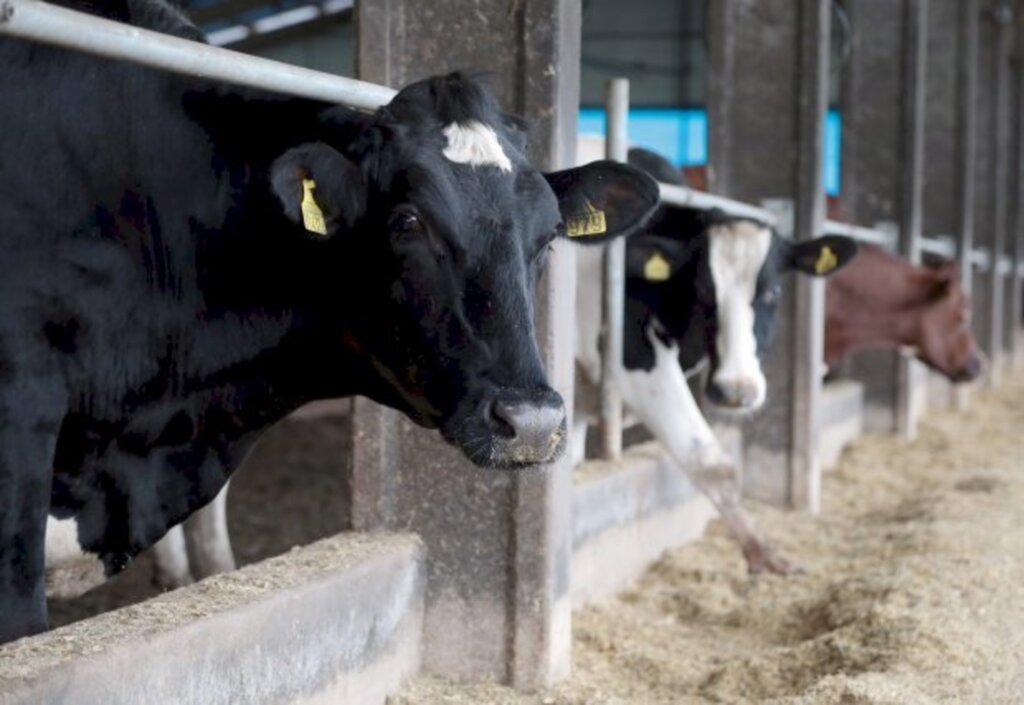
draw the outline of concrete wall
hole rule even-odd
[[[210,705],[242,703],[366,703],[381,703],[419,670],[424,597],[423,554],[419,541],[409,535],[346,535],[328,539],[279,557],[141,603],[53,631],[0,646],[0,705],[133,705],[151,703]]]

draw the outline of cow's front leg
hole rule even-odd
[[[706,421],[691,392],[679,363],[676,349],[651,335],[656,360],[650,370],[621,370],[618,381],[623,399],[655,437],[664,445],[675,462],[688,476],[696,487],[708,497],[719,511],[720,517],[739,544],[751,573],[767,571],[783,574],[799,571],[798,567],[780,556],[760,532],[741,503],[739,478],[735,466],[721,447]]]
[[[236,566],[229,535],[226,516],[226,505],[229,483],[227,483],[212,501],[191,515],[184,524],[184,532],[192,574],[197,580],[213,575],[234,570]]]
[[[191,584],[193,579],[189,564],[189,559],[182,524],[171,527],[171,528],[151,549],[154,562],[154,572],[153,581],[160,589],[171,590]]]
[[[47,630],[47,619],[45,584],[45,568],[53,457],[63,409],[59,395],[26,389],[19,386],[0,395],[0,415],[3,425],[0,429],[0,643]],[[51,522],[52,538],[70,547],[77,538],[74,525],[59,524],[57,519]]]
[[[740,494],[740,483],[735,464],[728,459],[716,440],[713,446],[706,447],[701,461],[693,466],[688,475],[697,487],[713,502],[726,526],[738,543],[751,573],[769,572],[786,575],[801,572],[799,566],[782,557],[757,528],[752,518],[743,506]]]

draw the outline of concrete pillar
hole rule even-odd
[[[1005,297],[1004,288],[1005,279],[998,267],[999,258],[1007,252],[1007,240],[1009,188],[1009,171],[1011,154],[1010,131],[1010,52],[1012,44],[1012,29],[1013,9],[1010,0],[996,0],[989,6],[986,16],[995,40],[991,49],[990,64],[982,68],[993,87],[991,145],[991,174],[992,232],[988,241],[992,254],[992,266],[986,274],[987,306],[986,313],[986,335],[983,345],[991,360],[987,380],[990,387],[998,383],[1002,367],[1005,363],[1004,324]]]
[[[1015,159],[1012,167],[1010,192],[1013,196],[1010,205],[1011,216],[1008,232],[1008,251],[1014,264],[1007,286],[1005,337],[1009,359],[1014,368],[1020,368],[1024,363],[1024,330],[1021,323],[1024,312],[1024,279],[1021,265],[1024,261],[1024,13],[1018,13],[1014,20],[1014,47],[1011,65],[1011,84],[1013,88],[1012,100],[1011,141],[1015,146]]]
[[[846,4],[852,30],[852,48],[842,76],[843,153],[843,189],[840,195],[841,210],[856,223],[868,225],[891,221],[899,224],[898,251],[913,261],[918,261],[922,219],[923,156],[927,42],[927,0],[849,0]],[[916,411],[921,405],[913,402],[920,392],[920,374],[913,374],[913,360],[894,351],[874,351],[856,356],[850,363],[851,376],[865,384],[865,423],[872,430],[895,431],[910,439],[916,430]]]
[[[463,679],[505,682],[527,691],[551,682],[569,673],[571,639],[569,585],[571,550],[571,469],[567,459],[547,468],[514,474],[474,469],[435,434],[417,428],[393,412],[360,399],[354,413],[353,521],[356,529],[400,529],[418,533],[426,546],[426,600],[423,664],[425,672]],[[571,0],[452,0],[442,3],[413,0],[361,0],[357,5],[357,69],[361,78],[397,86],[433,74],[466,68],[490,73],[504,109],[526,117],[532,123],[531,158],[545,170],[573,164],[579,83],[580,7]],[[563,396],[571,415],[573,371],[574,260],[570,248],[557,248],[538,293],[538,335],[551,382]]]
[[[978,149],[979,101],[980,9],[979,0],[959,0],[959,50],[957,77],[957,167],[958,191],[957,206],[958,226],[955,234],[961,284],[974,301],[973,326],[976,336],[979,332],[975,276],[970,254],[975,245],[975,224],[978,205],[976,181],[979,161]],[[965,410],[969,401],[969,391],[961,386],[953,394],[954,407]]]
[[[824,212],[822,173],[823,124],[827,101],[830,12],[829,0],[723,0],[709,4],[709,102],[711,185],[714,191],[744,200],[783,199],[792,204],[791,234],[798,239],[812,238],[822,232]],[[824,297],[821,281],[800,277],[792,281],[780,305],[777,338],[765,365],[769,398],[766,408],[745,427],[745,491],[764,500],[814,512],[819,506],[820,470],[816,434],[821,389]]]
[[[926,93],[927,71],[927,37],[929,0],[905,0],[904,19],[903,73],[904,91],[902,103],[902,157],[899,223],[899,249],[901,254],[912,262],[920,263],[923,219],[923,191],[925,156]],[[918,416],[924,410],[927,387],[926,369],[911,356],[901,356],[898,365],[897,388],[897,432],[908,441],[916,437]]]
[[[976,150],[974,207],[974,247],[990,249],[995,241],[997,221],[996,154],[998,150],[996,105],[998,88],[996,72],[998,48],[998,26],[992,20],[991,10],[993,6],[991,0],[981,0],[977,5],[978,19],[977,98]],[[999,365],[993,358],[998,356],[999,350],[992,344],[997,338],[991,329],[992,294],[995,289],[990,270],[975,267],[973,277],[974,323],[979,342],[984,352],[993,362],[989,369],[994,369]]]
[[[973,100],[967,94],[968,83],[962,75],[967,67],[968,41],[973,28],[964,22],[968,3],[963,0],[929,0],[925,108],[927,115],[925,123],[925,143],[927,158],[927,177],[923,183],[922,233],[928,237],[944,236],[956,238],[962,244],[973,236],[973,211],[968,215],[966,210],[973,208],[973,178],[965,178],[971,170],[963,167],[969,161],[973,164],[973,127],[967,129],[968,108],[973,109]],[[960,395],[956,388],[936,373],[932,373],[933,382],[929,390],[929,401],[945,406],[955,406]],[[970,280],[961,269],[961,277],[970,287]],[[972,48],[976,53],[976,39]]]

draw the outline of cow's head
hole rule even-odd
[[[972,381],[979,377],[984,368],[983,356],[973,334],[971,326],[971,303],[957,276],[955,263],[945,262],[930,268],[927,275],[928,297],[919,319],[921,328],[915,337],[920,341],[915,353],[918,359],[957,383]]]
[[[335,109],[325,114],[319,140],[297,146],[278,158],[272,169],[273,188],[290,219],[323,241],[323,256],[338,258],[338,304],[346,308],[345,343],[368,367],[359,392],[400,410],[421,425],[437,429],[479,466],[511,468],[552,461],[565,445],[565,415],[561,398],[548,384],[534,337],[534,289],[554,239],[567,236],[592,244],[629,233],[642,225],[657,205],[657,185],[641,171],[607,161],[544,175],[528,163],[522,125],[499,112],[495,99],[475,81],[453,74],[410,85],[370,118]]]
[[[823,277],[843,267],[857,252],[856,242],[846,237],[828,236],[797,243],[781,237],[761,222],[709,213],[701,225],[700,220],[686,215],[674,220],[669,212],[658,225],[660,234],[676,220],[689,232],[668,233],[668,237],[646,235],[632,240],[628,248],[641,254],[628,256],[629,276],[646,279],[649,286],[664,287],[656,313],[669,334],[682,341],[684,349],[700,347],[711,363],[705,396],[720,410],[743,413],[759,409],[765,401],[767,385],[761,363],[774,335],[777,307],[782,293],[783,275],[789,271]],[[651,263],[664,260],[662,281],[650,285]]]

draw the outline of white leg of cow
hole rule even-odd
[[[673,459],[687,474],[699,490],[706,494],[719,511],[721,517],[740,545],[751,572],[770,571],[780,573],[791,573],[797,568],[778,555],[762,537],[742,505],[736,468],[718,442],[694,399],[678,361],[678,348],[668,346],[651,335],[656,354],[656,363],[652,370],[621,371],[619,384],[623,399],[653,435],[664,445]]]
[[[586,420],[577,419],[574,421],[571,439],[571,462],[574,467],[584,461],[586,456],[586,441],[588,429],[588,424]]]
[[[184,524],[184,532],[192,573],[196,579],[201,579],[215,574],[234,570],[236,565],[231,546],[226,519],[226,498],[230,483],[227,483],[213,501],[191,515]]]
[[[163,538],[152,547],[155,570],[154,580],[158,586],[166,590],[178,588],[192,583],[193,579],[189,566],[189,562],[182,525],[178,525],[171,528]]]

